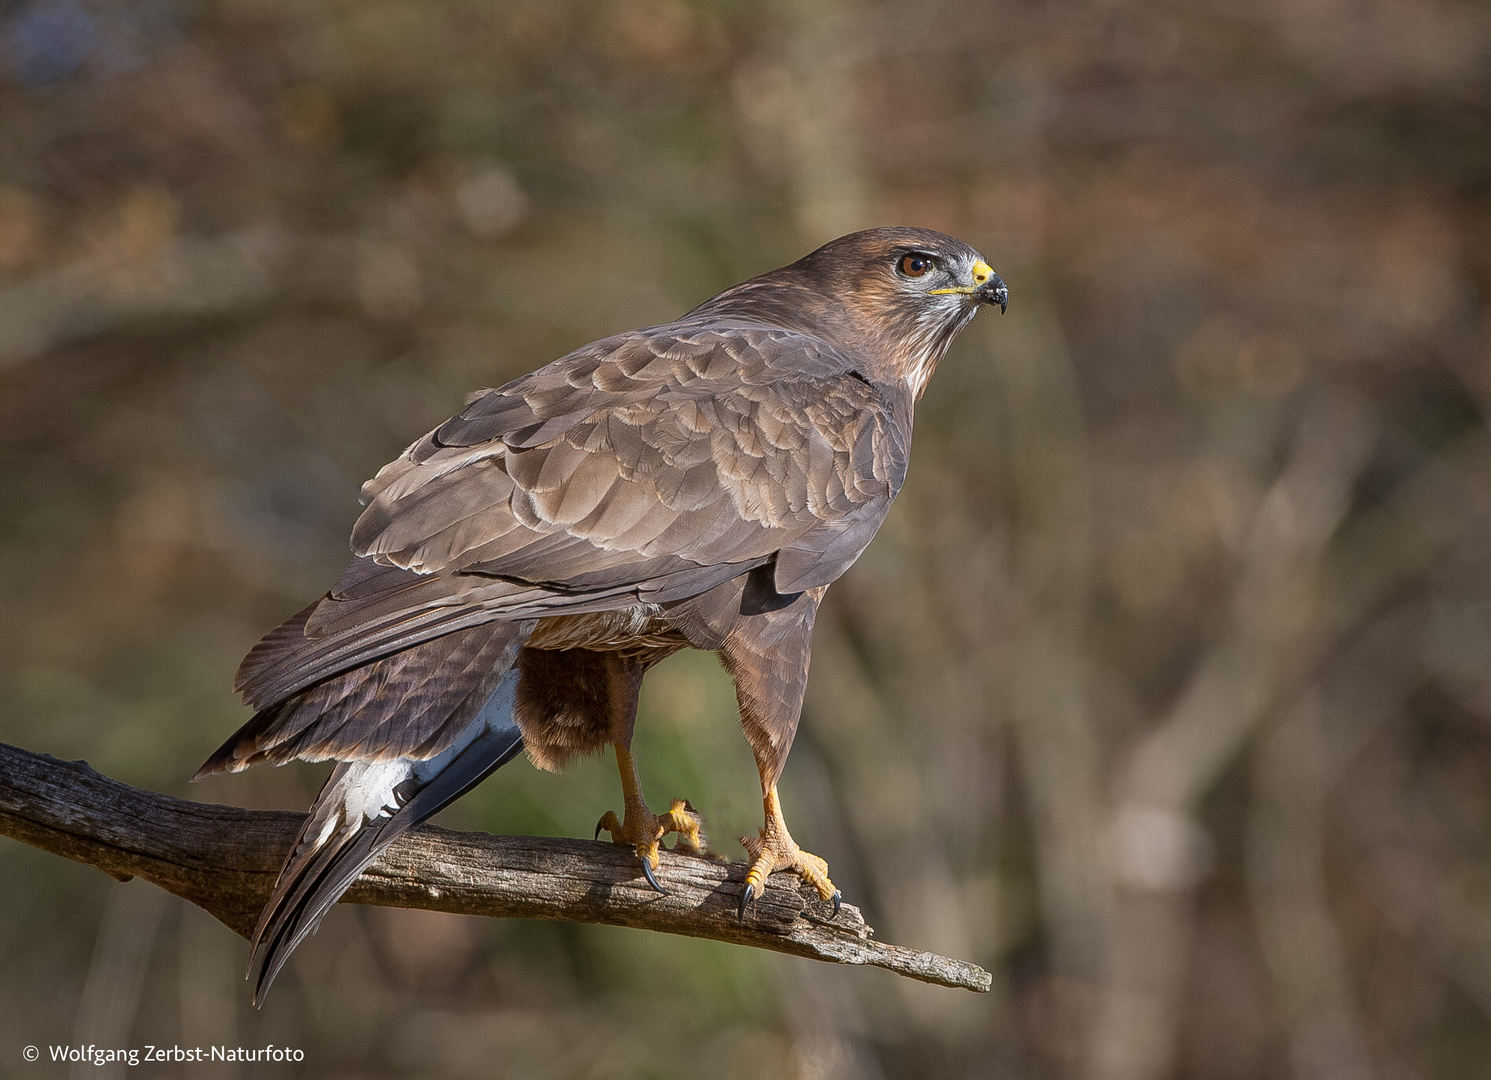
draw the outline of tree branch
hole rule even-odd
[[[837,963],[878,966],[921,981],[982,992],[992,987],[989,973],[971,963],[874,941],[858,909],[846,903],[838,917],[792,874],[775,874],[742,923],[735,915],[745,867],[664,851],[658,877],[670,894],[664,897],[647,888],[630,848],[581,840],[458,833],[425,824],[394,843],[351,887],[344,901],[498,917],[518,917],[612,924],[724,941]],[[249,937],[304,815],[195,803],[121,784],[78,762],[66,762],[0,743],[0,833],[47,851],[99,867],[122,881],[136,875],[203,908],[240,935]]]

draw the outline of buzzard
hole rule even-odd
[[[208,759],[196,776],[297,759],[338,763],[312,807],[257,925],[251,967],[260,1001],[290,953],[382,849],[525,749],[540,768],[561,769],[572,756],[614,748],[622,783],[624,814],[607,813],[595,830],[634,848],[653,888],[661,839],[677,833],[676,850],[702,852],[701,819],[683,799],[658,816],[645,803],[630,746],[642,677],[651,666],[684,647],[717,651],[736,688],[741,721],[759,770],[766,817],[758,838],[744,839],[751,861],[740,900],[740,916],[774,870],[793,870],[839,907],[825,861],[800,849],[788,832],[776,791],[803,704],[814,618],[826,588],[852,564],[876,533],[906,475],[914,404],[952,341],[983,304],[1007,305],[1007,288],[977,251],[951,237],[921,228],[881,228],[840,237],[790,265],[729,288],[672,323],[604,338],[471,401],[466,408],[412,445],[363,487],[365,509],[351,533],[354,560],[331,591],[266,635],[243,660],[234,686],[258,712]]]

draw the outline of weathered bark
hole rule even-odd
[[[874,941],[858,909],[846,903],[838,917],[792,874],[775,874],[742,922],[735,913],[746,866],[664,852],[658,877],[670,895],[662,896],[649,889],[629,848],[580,840],[458,833],[425,824],[392,845],[349,889],[345,902],[429,909],[465,914],[604,923],[720,940],[838,963],[878,966],[922,981],[983,992],[991,988],[991,975],[971,963]],[[96,866],[123,880],[136,875],[203,908],[245,938],[251,932],[304,815],[288,812],[261,812],[192,802],[127,786],[102,776],[82,762],[65,762],[0,743],[0,833],[59,855]]]

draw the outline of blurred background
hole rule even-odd
[[[1395,1080],[1491,1076],[1491,10],[1467,0],[1049,2],[204,0],[12,0],[0,4],[0,740],[92,765],[122,781],[199,800],[302,810],[326,768],[263,769],[187,787],[193,768],[249,714],[229,692],[235,664],[257,637],[330,585],[344,564],[359,483],[482,386],[497,385],[606,333],[671,319],[719,290],[861,226],[930,225],[978,246],[1012,288],[1008,317],[983,316],[958,342],[921,401],[911,475],[889,521],[819,617],[809,703],[782,789],[794,831],[886,940],[972,959],[995,973],[985,997],[713,943],[619,929],[344,907],[296,955],[262,1012],[247,1008],[244,942],[175,897],[0,839],[0,1076],[62,1075],[65,1067],[21,1062],[25,1043],[292,1045],[306,1060],[273,1073],[311,1077],[1264,1078]],[[649,675],[637,744],[649,798],[690,797],[724,854],[760,822],[756,778],[723,671],[695,652]],[[556,777],[519,760],[440,818],[451,827],[583,837],[620,798],[613,765],[599,759]],[[142,1065],[133,1075],[243,1077],[268,1068]]]

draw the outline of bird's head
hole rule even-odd
[[[866,375],[880,382],[905,382],[918,398],[956,334],[967,325],[981,305],[1007,306],[1009,290],[976,249],[945,234],[923,228],[891,227],[852,233],[832,241],[797,262],[729,290],[710,304],[739,309],[738,304],[769,308],[773,317],[825,338],[866,364]]]

